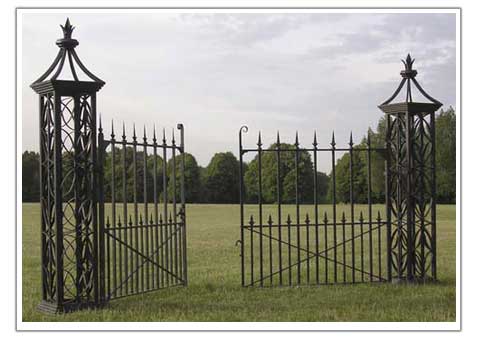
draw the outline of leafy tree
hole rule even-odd
[[[445,111],[441,110],[440,114],[436,118],[436,160],[437,194],[438,203],[455,203],[456,185],[456,118],[455,111],[451,107]]]
[[[280,155],[279,171],[281,203],[295,203],[296,188],[295,151],[282,151]],[[265,203],[274,203],[277,199],[277,152],[262,152],[261,164],[262,182],[262,192],[263,196],[262,201]],[[298,154],[298,190],[300,203],[311,203],[313,200],[313,183],[314,173],[310,153],[300,150]],[[258,153],[253,160],[248,165],[245,172],[246,201],[250,202],[254,202],[258,201]],[[295,149],[295,146],[290,144],[280,144],[280,150]],[[277,144],[273,144],[268,149],[275,149]]]
[[[199,202],[201,194],[201,190],[200,169],[194,156],[185,152],[184,177],[185,201],[188,203],[194,203]],[[175,164],[176,164],[175,174],[176,182],[175,184],[176,188],[176,198],[179,202],[181,198],[181,160],[181,156],[176,156]],[[168,162],[168,180],[169,178],[168,190],[169,198],[173,198],[173,159],[171,158]]]
[[[239,163],[236,157],[230,152],[226,152],[224,153],[216,153],[211,160],[205,171],[205,188],[207,195],[207,199],[209,203],[234,203],[238,202],[239,194],[239,188],[238,184],[239,176]]]
[[[39,170],[40,166],[39,159],[39,154],[35,152],[25,151],[22,155],[22,202],[38,202],[40,190],[39,185]]]

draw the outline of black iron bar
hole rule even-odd
[[[342,212],[341,224],[342,228],[342,254],[343,274],[343,281],[345,284],[346,280],[346,221],[345,214],[346,213]]]
[[[325,270],[325,283],[328,283],[328,228],[328,223],[327,212],[324,212],[324,218],[323,222],[324,226],[324,246],[326,258],[324,260],[325,266],[324,264]],[[318,250],[316,253],[317,257],[319,254]]]
[[[239,190],[240,212],[240,246],[241,250],[240,254],[241,260],[241,280],[242,286],[245,286],[245,255],[244,250],[245,252],[244,229],[244,182],[243,159],[242,132],[248,132],[248,126],[242,126],[239,131],[239,175],[240,179]]]
[[[144,230],[145,230],[145,250],[146,254],[149,254],[149,238],[148,217],[149,217],[148,212],[148,196],[147,175],[148,171],[147,162],[147,145],[146,147],[147,142],[146,129],[144,125],[143,144],[143,188],[144,210],[144,218],[146,226]],[[145,267],[145,281],[146,289],[149,289],[150,283],[149,264],[147,263]],[[141,289],[144,290],[145,288]]]
[[[351,232],[352,241],[351,250],[351,258],[352,266],[355,266],[355,241],[353,237],[355,233],[355,226],[354,219],[355,215],[354,200],[354,186],[353,163],[353,142],[352,131],[350,134],[350,139],[349,144],[350,148],[349,155],[349,167],[350,185],[349,190],[350,210]],[[356,270],[352,269],[352,282],[355,283],[355,271]]]
[[[310,148],[299,148],[299,152],[314,152],[315,150],[316,149]],[[331,152],[333,148],[317,148],[316,151],[319,152]],[[336,148],[334,149],[338,152],[349,152],[351,148],[347,147],[349,148]],[[294,148],[287,148],[283,149],[282,147],[281,151],[284,152],[294,152],[297,150]],[[245,153],[252,152],[256,152],[259,150],[257,149],[243,149],[244,154]],[[381,152],[385,151],[385,148],[377,147],[376,148],[372,148],[372,151],[376,151]],[[358,152],[367,150],[367,148],[360,147],[356,147],[355,146],[354,151],[358,151]],[[276,152],[276,148],[272,148],[268,149],[262,149],[264,153],[265,152]]]
[[[435,117],[435,113],[433,112],[429,114],[430,116],[430,143],[431,147],[430,154],[430,170],[431,185],[430,183],[431,195],[431,211],[430,209],[431,219],[431,273],[433,280],[437,280],[437,261],[436,254],[437,250],[436,237],[437,233],[436,228],[436,204],[437,200],[436,189],[436,148]]]
[[[164,237],[167,238],[169,237],[168,232],[168,195],[167,174],[168,170],[167,161],[167,150],[165,129],[163,129],[162,147],[163,155],[163,176],[162,174],[163,182],[163,211],[164,225],[161,229],[165,231]],[[162,250],[162,252],[165,256],[165,268],[168,269],[169,265],[169,257],[168,253],[169,249],[167,243]],[[166,281],[166,286],[169,286],[170,282],[170,278],[168,274],[164,276]]]
[[[293,285],[292,284],[292,269],[291,250],[291,246],[292,248],[291,241],[291,221],[290,214],[288,214],[287,217],[287,227],[288,255],[288,270],[289,282],[289,286]]]
[[[152,251],[155,249],[155,242],[156,240],[154,239],[156,230],[156,225],[153,220],[153,215],[150,211],[150,227],[148,228],[151,232],[150,233],[150,241],[149,245]],[[151,282],[150,286],[151,288],[155,288],[155,282],[156,274],[155,274],[158,269],[154,264],[150,264],[151,266]],[[158,254],[155,255],[158,256]]]
[[[173,181],[172,188],[173,196],[172,194],[173,217],[173,223],[176,230],[177,226],[177,214],[178,216],[177,207],[177,185],[176,170],[177,166],[176,161],[176,149],[172,149],[172,175]],[[173,245],[174,245],[173,251],[174,265],[175,274],[178,275],[178,256],[179,248],[178,244],[179,240],[178,240],[176,231],[175,229]],[[172,146],[176,146],[174,130],[172,128]]]
[[[159,232],[160,234],[160,241],[163,241],[162,231],[159,227],[159,217],[158,194],[158,189],[157,180],[158,174],[157,155],[157,146],[156,129],[154,126],[153,139],[153,176],[154,208],[155,234],[155,249],[158,250],[159,242]],[[156,268],[156,282],[157,288],[163,285],[163,272]],[[157,252],[156,256],[157,260],[157,264],[161,264],[163,267],[163,254]]]
[[[274,284],[273,283],[273,263],[272,244],[272,225],[273,223],[271,215],[269,215],[268,221],[269,241],[269,262],[270,280],[270,285]]]
[[[99,274],[100,280],[99,284],[100,288],[100,302],[105,303],[105,292],[106,288],[105,275],[105,250],[109,248],[105,244],[105,208],[104,185],[105,148],[105,145],[103,131],[101,117],[99,119],[98,148],[98,164],[99,178],[98,187],[99,227],[99,233],[98,237],[99,241]],[[43,240],[43,233],[42,237]],[[43,251],[42,256],[43,258]]]
[[[254,229],[253,227],[254,223],[253,214],[252,216],[251,214],[249,224],[250,222],[250,284],[253,284],[254,282],[254,233]]]
[[[282,241],[282,231],[281,227],[282,219],[282,195],[281,172],[281,164],[280,166],[281,160],[280,151],[281,147],[280,142],[279,132],[277,130],[276,154],[276,169],[277,167],[276,177],[277,211],[277,215],[278,237],[279,241],[278,246],[279,270],[282,269],[282,245],[280,241]],[[279,274],[279,284],[283,286],[283,275],[281,271]]]
[[[332,162],[332,175],[331,179],[332,189],[332,196],[333,216],[333,220],[334,228],[333,232],[334,236],[334,259],[333,257],[334,263],[334,280],[335,284],[338,280],[337,271],[337,247],[336,249],[337,241],[336,216],[336,173],[335,166],[336,162],[335,157],[335,151],[337,150],[335,147],[336,143],[335,142],[335,136],[333,131],[332,136],[331,146]]]
[[[310,254],[310,221],[308,213],[307,212],[305,221],[306,227],[306,246],[307,254]],[[307,284],[310,284],[310,259],[308,259],[306,265],[307,280]]]
[[[127,206],[127,166],[126,161],[127,157],[126,144],[125,124],[123,122],[122,146],[122,189],[123,211],[123,221],[126,227],[128,221]],[[129,257],[127,248],[124,245],[124,271],[125,275],[128,275],[128,263]],[[127,229],[125,229],[123,239],[128,245],[128,240]],[[128,293],[128,284],[125,284],[125,292]]]
[[[187,264],[187,252],[186,229],[186,214],[185,181],[185,147],[184,128],[183,124],[178,124],[176,128],[180,130],[180,145],[181,149],[180,174],[181,174],[180,179],[181,194],[180,192],[182,209],[181,207],[182,214],[181,218],[182,224],[181,234],[181,238],[182,262],[183,260],[182,267],[183,283],[186,287],[188,283]]]
[[[111,165],[111,208],[112,226],[116,228],[116,199],[115,192],[116,188],[115,183],[115,168],[116,162],[115,157],[116,153],[114,128],[112,120],[111,135],[111,141],[110,139],[111,147],[111,156],[112,160]],[[116,246],[116,239],[112,239],[112,250],[113,254],[112,257],[113,265],[112,263],[113,275],[113,287],[115,290],[112,295],[116,296],[117,295],[116,291],[117,287],[117,270],[116,253],[117,255]]]
[[[390,115],[386,115],[387,125],[386,140],[385,147],[386,153],[385,162],[385,204],[387,227],[387,233],[386,231],[387,239],[387,277],[388,281],[392,281],[392,251],[391,247],[392,243],[391,234],[391,212],[392,208],[391,199],[391,177],[390,173],[391,163],[391,142],[390,144],[392,130],[391,129],[391,122]]]
[[[295,143],[295,184],[295,195],[296,215],[297,247],[297,261],[299,261],[301,257],[300,252],[301,241],[300,226],[300,209],[299,186],[299,149],[298,132],[296,132]],[[297,273],[297,284],[301,284],[301,266],[298,262]]]
[[[134,216],[134,222],[135,226],[138,226],[138,203],[137,194],[138,190],[137,179],[138,175],[137,174],[137,142],[136,129],[134,124],[133,129],[133,159],[132,163],[133,167],[133,194]],[[139,251],[139,237],[138,230],[135,230],[135,249]],[[139,293],[139,275],[137,272],[135,275],[135,291]],[[135,267],[139,267],[139,258],[138,254],[135,254]]]
[[[315,262],[315,266],[316,284],[319,284],[320,280],[319,275],[319,260],[318,256],[319,248],[319,228],[318,205],[318,173],[317,168],[318,170],[317,161],[317,136],[315,130],[314,135],[314,139],[313,143],[314,151],[313,155],[314,161],[314,209],[315,231],[315,248],[317,256]]]
[[[129,216],[128,228],[129,232],[129,245],[133,245],[133,229],[131,228],[133,224],[131,213]],[[130,268],[133,269],[133,252],[125,247],[125,252],[126,256],[128,251],[129,256]],[[132,276],[130,284],[130,293],[133,293],[134,291],[134,280]],[[126,292],[128,293],[128,287]],[[124,230],[127,231],[127,229]],[[127,271],[126,274],[128,274]]]
[[[382,257],[381,238],[381,229],[379,229],[381,220],[380,211],[378,211],[377,220],[377,228],[378,238],[377,236],[378,249],[377,254],[378,252],[378,276],[381,277],[382,277]]]
[[[258,203],[260,232],[259,241],[259,253],[260,279],[263,279],[263,234],[263,203],[262,194],[263,196],[262,187],[262,150],[261,133],[259,132],[257,145],[258,147],[258,172],[257,170],[258,178]],[[260,286],[263,286],[263,280],[260,282]]]
[[[360,252],[361,260],[361,280],[363,283],[364,279],[364,236],[363,238],[364,230],[363,222],[364,220],[363,215],[363,211],[361,211],[359,221],[360,219],[360,244],[361,254]]]
[[[424,191],[422,191],[425,187],[425,181],[424,172],[420,172],[420,191],[414,189],[419,192],[420,212],[419,210],[420,218],[420,276],[423,280],[425,277],[425,268],[426,264],[425,259],[425,246],[426,242],[425,231],[425,220],[424,209],[426,208],[425,197]],[[424,134],[425,136],[424,125],[424,118],[419,116],[418,121],[418,126],[420,139],[418,151],[416,151],[419,164],[417,167],[424,169],[426,168]],[[414,236],[414,241],[416,240]]]
[[[119,263],[118,267],[118,271],[120,284],[119,288],[120,294],[121,296],[123,293],[123,286],[124,282],[123,281],[123,255],[122,246],[121,242],[118,246],[118,253],[119,251],[118,258]],[[122,227],[121,217],[122,216],[118,215],[117,223],[117,227]],[[122,239],[120,231],[117,240],[119,243]]]

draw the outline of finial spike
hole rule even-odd
[[[298,131],[296,131],[295,138],[295,144],[297,148],[299,144],[298,134]]]
[[[111,138],[113,139],[115,137],[114,130],[114,125],[113,120],[112,118],[111,125]]]
[[[156,142],[156,125],[154,125],[153,132],[153,141]]]
[[[324,212],[324,220],[325,224],[327,221],[328,223],[327,212]]]
[[[277,129],[277,140],[276,144],[279,145],[280,145],[280,139],[279,132]]]
[[[175,145],[175,131],[173,127],[172,130],[172,144]]]
[[[133,125],[133,138],[135,141],[137,137],[136,134],[136,126],[134,122]]]
[[[125,140],[126,139],[125,126],[125,122],[123,122],[122,126],[123,126],[122,130],[123,130],[122,134],[122,138]]]
[[[372,130],[368,129],[367,134],[367,146],[370,147],[371,145],[371,131]]]
[[[314,133],[314,137],[313,146],[316,147],[318,145],[317,140],[317,134],[315,129]]]
[[[144,124],[144,131],[143,129],[144,133],[143,136],[143,140],[146,141],[147,139],[146,131],[146,127]]]
[[[350,138],[349,143],[350,147],[353,147],[353,135],[351,130],[350,134]]]
[[[364,217],[363,219],[363,211],[361,211],[360,214],[360,221],[363,221]]]
[[[332,135],[331,146],[334,147],[335,147],[336,144],[335,139],[335,135],[333,130]]]
[[[257,144],[259,148],[260,147],[262,146],[261,135],[261,131],[260,130],[258,136],[258,140]]]
[[[163,130],[163,136],[162,140],[165,145],[166,143],[166,132],[164,127]]]

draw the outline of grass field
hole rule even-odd
[[[327,285],[316,287],[284,288],[241,288],[240,283],[240,267],[239,248],[234,246],[239,237],[239,211],[237,205],[187,205],[189,284],[188,288],[173,288],[112,301],[105,309],[79,312],[63,315],[46,315],[35,310],[41,298],[40,269],[40,236],[39,227],[40,213],[38,204],[23,204],[23,247],[22,251],[23,281],[23,321],[30,321],[455,321],[455,205],[440,205],[437,210],[438,283],[423,285],[365,284],[349,285]]]

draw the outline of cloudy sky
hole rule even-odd
[[[320,146],[329,144],[333,129],[339,145],[346,145],[350,131],[358,141],[369,127],[375,127],[381,113],[376,106],[390,96],[400,81],[401,60],[408,52],[416,59],[417,79],[426,90],[446,106],[455,106],[455,14],[338,14],[324,13],[292,14],[191,14],[156,13],[146,14],[32,14],[24,13],[21,28],[22,59],[19,65],[22,69],[23,150],[38,150],[38,100],[29,85],[47,69],[58,51],[54,41],[62,36],[60,26],[68,15],[75,28],[73,35],[81,44],[75,49],[88,69],[107,82],[98,95],[98,110],[105,125],[113,119],[119,130],[123,120],[129,128],[136,122],[137,127],[146,124],[149,131],[156,127],[175,127],[179,121],[185,124],[187,150],[196,157],[200,165],[206,166],[215,152],[231,151],[237,154],[239,126],[245,124],[250,127],[245,143],[253,145],[260,128],[266,145],[273,140],[278,128],[285,142],[292,142],[297,129],[302,143],[309,146],[316,129]],[[327,162],[322,167],[328,171]]]

